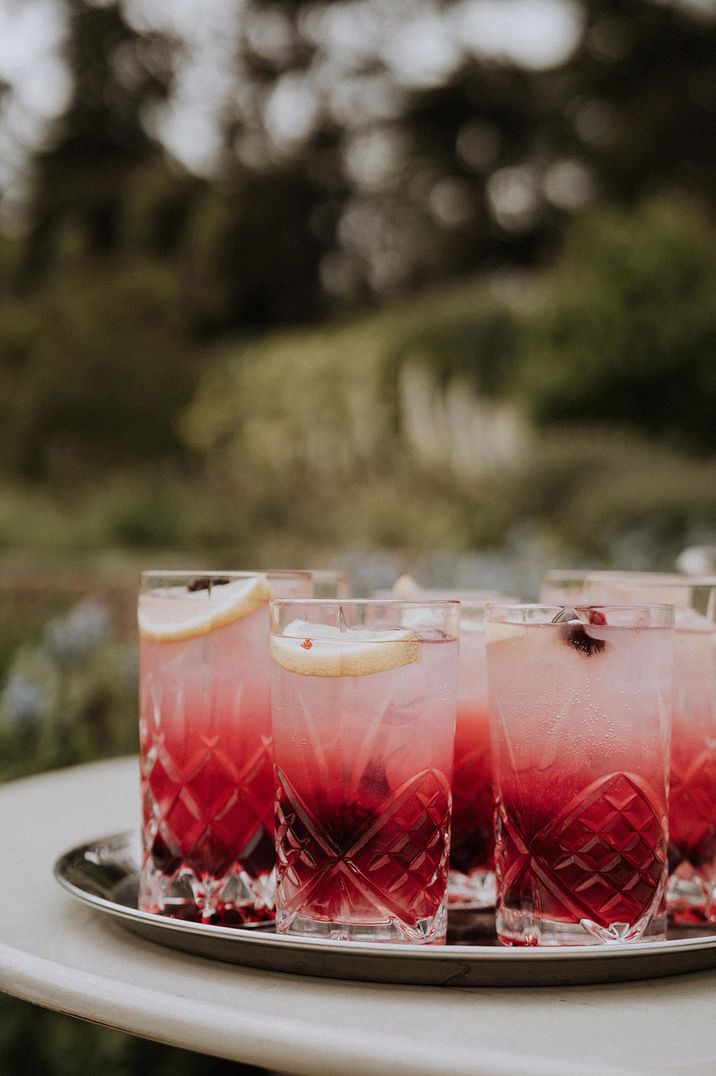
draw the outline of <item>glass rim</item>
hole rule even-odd
[[[595,570],[588,573],[584,583],[588,585],[591,579],[597,582],[611,582],[618,583],[622,582],[626,585],[641,588],[656,588],[660,586],[667,588],[681,588],[697,586],[708,587],[716,587],[716,574],[684,575],[677,573],[641,572],[631,572],[627,570]]]
[[[415,600],[356,598],[288,598],[276,597],[269,600],[271,637],[305,638],[312,628],[319,628],[325,625],[345,631],[342,642],[358,641],[376,643],[389,641],[387,636],[392,634],[405,638],[405,632],[418,633],[439,631],[445,635],[445,639],[455,640],[459,639],[461,604],[455,600],[420,601]],[[359,638],[352,641],[351,636],[354,631],[360,632]],[[292,626],[299,624],[302,630],[291,630]]]
[[[313,597],[301,598],[287,598],[277,597],[270,599],[270,605],[276,607],[310,606],[320,608],[346,606],[354,608],[364,606],[385,606],[391,608],[433,608],[459,609],[461,605],[460,600],[452,599],[419,600],[415,599],[410,600],[382,598],[317,598]]]
[[[304,578],[309,579],[313,576],[311,570],[221,570],[217,569],[203,570],[180,569],[176,570],[168,569],[147,569],[140,572],[142,582],[155,578],[173,578],[178,579],[205,578],[211,580],[228,578],[232,580],[239,579],[249,579],[262,577],[279,578]]]
[[[463,626],[469,624],[473,625],[477,622],[484,622],[486,608],[489,603],[496,604],[522,604],[522,599],[513,598],[509,595],[496,591],[483,593],[476,591],[456,591],[451,592],[454,596],[450,598],[437,599],[425,599],[429,600],[441,600],[457,602],[461,610],[461,622]]]
[[[465,603],[479,603],[484,601],[504,599],[509,596],[496,589],[482,589],[439,587],[424,588],[411,599],[395,599],[399,600],[418,600],[425,595],[425,600],[455,600]]]
[[[510,616],[528,613],[544,613],[545,619],[531,622],[537,625],[560,624],[555,618],[562,612],[587,613],[603,610],[607,615],[611,609],[614,613],[639,615],[648,614],[652,615],[657,614],[656,620],[662,619],[667,622],[637,625],[641,628],[651,627],[674,628],[675,607],[668,603],[617,603],[596,601],[571,603],[565,602],[527,602],[511,604],[498,602],[488,603],[485,610],[485,620],[493,622],[505,621],[516,623],[525,623],[522,619],[510,620]],[[611,625],[607,622],[606,626],[627,626],[623,624]]]

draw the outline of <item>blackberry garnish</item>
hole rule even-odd
[[[561,629],[562,640],[567,644],[587,656],[591,656],[604,651],[606,644],[604,640],[595,638],[589,635],[581,624],[565,626]]]
[[[606,649],[606,642],[602,639],[596,638],[590,635],[580,621],[576,610],[564,610],[554,619],[553,623],[563,623],[561,630],[561,635],[563,642],[588,657],[601,653]],[[600,610],[589,610],[589,623],[597,625],[606,625],[606,618]]]

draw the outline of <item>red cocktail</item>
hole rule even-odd
[[[426,614],[420,605],[389,603],[276,601],[272,603],[273,721],[276,758],[277,848],[277,930],[332,938],[435,942],[444,940],[450,824],[450,790],[456,699],[458,606],[454,603],[433,603]]]
[[[143,853],[138,904],[145,910],[203,922],[236,925],[274,917],[273,766],[270,714],[269,600],[274,589],[310,593],[310,576],[283,574],[270,577],[246,573],[161,575],[145,572],[138,610],[140,638],[140,733],[143,822]]]
[[[517,945],[585,944],[664,936],[659,920],[667,874],[667,804],[673,610],[666,606],[563,609],[543,606],[487,606],[488,666],[491,698],[493,759],[497,804],[496,853],[498,936],[503,943]]]
[[[681,923],[716,921],[716,903],[714,896],[716,875],[716,577],[688,577],[665,573],[598,572],[590,574],[584,586],[589,600],[666,602],[675,607],[674,663],[669,811],[669,866],[671,875],[667,895],[667,907],[672,918]]]

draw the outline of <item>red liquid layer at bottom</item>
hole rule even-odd
[[[531,801],[523,794],[511,801],[504,794],[498,808],[496,859],[498,886],[498,908],[525,912],[536,920],[545,919],[567,923],[590,922],[607,929],[614,924],[635,924],[650,912],[664,881],[667,844],[665,818],[657,796],[639,777],[617,772],[595,782],[565,805],[549,798],[549,793]]]
[[[682,924],[698,925],[716,919],[716,907],[713,890],[716,879],[716,755],[709,749],[687,753],[682,742],[678,757],[672,757],[672,765],[669,810],[669,869],[672,876],[669,888],[669,912],[673,920]]]
[[[275,862],[273,831],[273,779],[270,742],[263,742],[239,772],[216,752],[198,751],[189,764],[163,764],[159,758],[142,778],[144,851],[139,896],[141,909],[185,920],[231,926],[264,921],[274,918],[272,874]]]
[[[450,813],[448,784],[442,774],[426,770],[407,785],[379,797],[369,794],[349,801],[318,788],[298,794],[282,771],[277,770],[277,856],[278,902],[286,913],[326,922],[369,923],[397,920],[410,926],[436,914],[446,893]]]
[[[489,744],[475,746],[469,751],[460,752],[456,741],[453,781],[452,785],[453,801],[452,828],[450,859],[451,868],[467,874],[476,869],[494,869],[494,801]]]
[[[690,762],[688,769],[672,767],[669,807],[670,853],[670,867],[673,871],[681,862],[686,861],[694,868],[710,867],[716,859],[716,760],[710,751],[705,751]]]

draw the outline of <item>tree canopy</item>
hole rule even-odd
[[[623,213],[658,191],[698,200],[707,232],[716,197],[716,17],[697,5],[638,0],[578,0],[560,6],[572,19],[573,40],[564,55],[544,66],[486,48],[469,17],[481,7],[464,0],[387,5],[376,0],[249,1],[224,33],[225,92],[215,116],[218,150],[203,173],[190,171],[161,141],[162,117],[177,101],[189,44],[170,23],[150,20],[151,6],[104,0],[64,0],[68,29],[64,49],[72,86],[68,101],[30,161],[23,227],[0,243],[0,378],[5,389],[0,471],[40,479],[94,467],[186,456],[176,421],[192,396],[213,345],[224,337],[308,323],[409,296],[443,283],[502,268],[541,270],[556,261],[574,217],[607,201]],[[624,303],[648,317],[652,309],[625,296],[634,256],[617,257],[618,236],[588,279],[592,240],[587,229],[568,244],[562,289],[574,278],[588,281],[572,307],[557,301],[543,325],[539,352],[550,373],[526,375],[522,385],[542,419],[608,416],[684,433],[686,443],[704,446],[710,436],[697,399],[665,412],[661,402],[676,386],[702,398],[709,373],[669,375],[634,399],[640,369],[652,375],[672,355],[665,330],[652,353],[649,334],[632,324],[607,345],[601,332],[609,318],[609,285],[596,285],[616,258]],[[452,330],[457,349],[450,363],[488,388],[513,364],[514,333],[500,312],[489,326],[466,315]],[[658,259],[671,256],[668,237],[651,244],[648,221],[633,225],[644,249],[638,276],[651,258],[657,297],[687,287],[689,252],[677,243],[673,275]],[[710,277],[708,272],[680,313],[702,334]],[[478,376],[469,337],[478,321],[480,333],[494,334],[494,370],[483,356]],[[629,368],[584,391],[592,364],[610,370],[629,354]],[[584,362],[577,324],[591,324],[602,341]],[[445,327],[416,324],[426,356]],[[0,99],[0,127],[13,87]],[[589,304],[588,288],[595,287],[601,308]],[[405,45],[422,34],[422,53]],[[426,35],[444,51],[425,49]],[[576,352],[560,350],[566,337]]]

